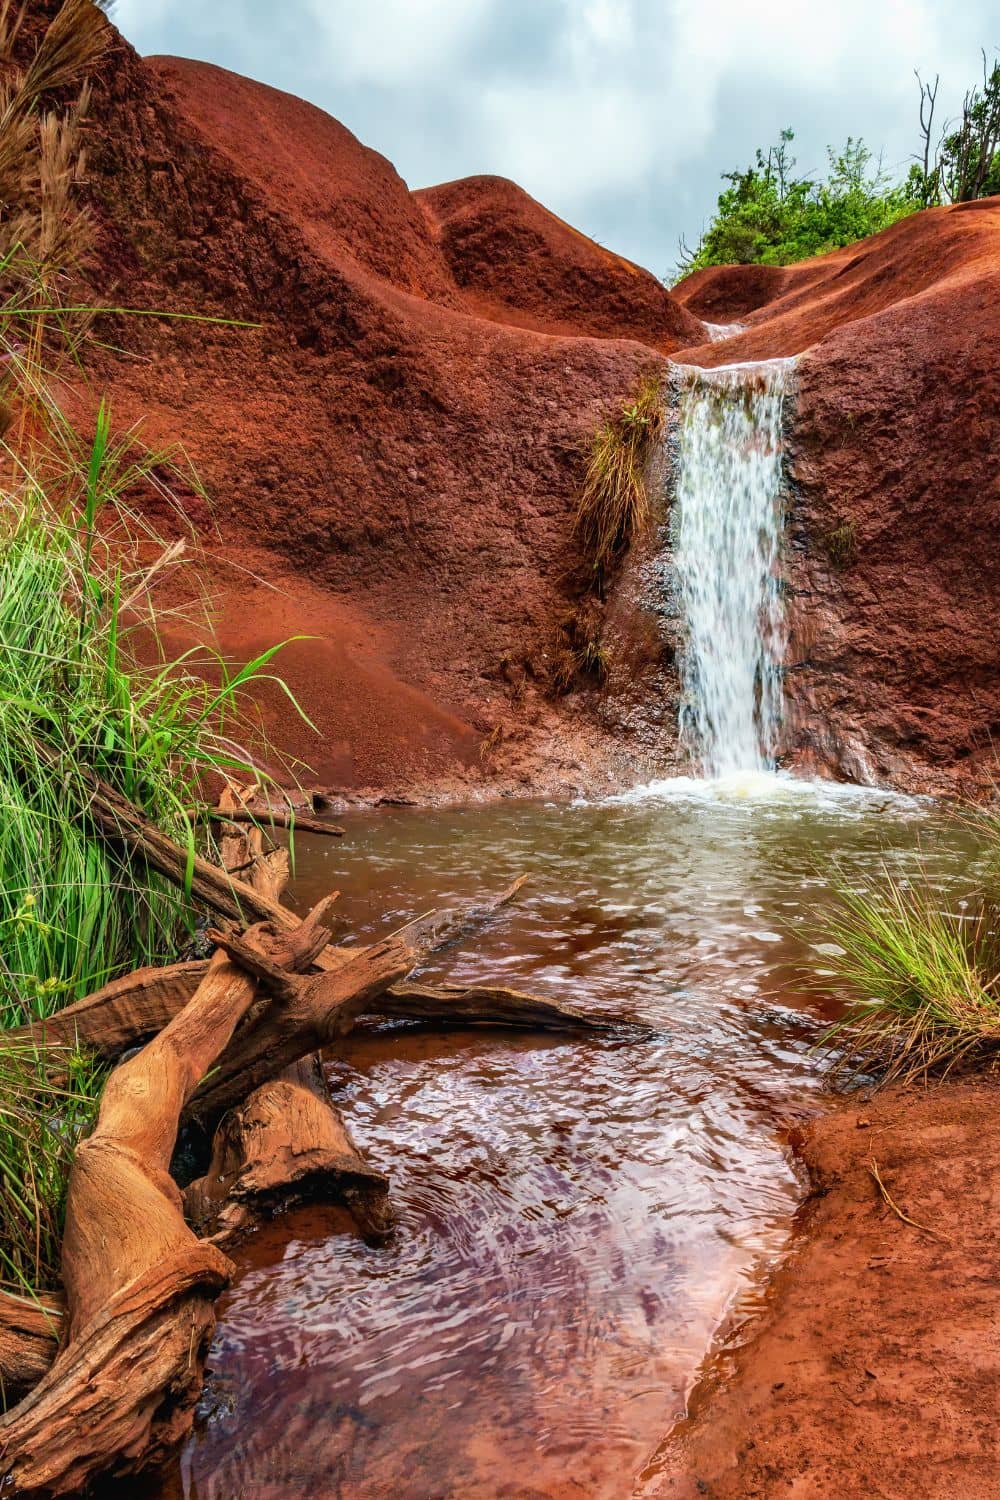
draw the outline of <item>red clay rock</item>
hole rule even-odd
[[[801,765],[928,790],[981,789],[993,769],[1000,722],[1000,647],[995,626],[1000,567],[995,541],[1000,520],[1000,198],[916,214],[864,243],[780,272],[774,299],[749,315],[746,334],[684,356],[705,364],[802,352],[790,424],[792,637],[787,683],[791,705],[791,751]],[[761,267],[729,267],[692,276],[676,292],[723,322],[742,311],[740,283],[759,294]],[[848,555],[834,561],[838,532]]]
[[[135,320],[109,330],[131,353],[100,368],[121,424],[142,419],[151,442],[183,441],[215,501],[211,516],[193,490],[182,499],[208,543],[285,591],[226,586],[219,631],[234,654],[252,649],[272,632],[322,637],[292,649],[282,666],[322,734],[309,732],[271,693],[264,714],[277,744],[346,786],[461,785],[564,790],[669,770],[675,755],[676,669],[627,579],[608,613],[620,652],[604,689],[550,698],[550,668],[583,561],[573,534],[573,508],[588,434],[666,354],[705,364],[799,353],[798,395],[790,421],[792,622],[790,752],[800,765],[930,787],[951,785],[992,751],[1000,670],[994,623],[1000,422],[1000,203],[994,201],[919,214],[862,243],[792,268],[728,267],[697,273],[669,294],[651,276],[584,238],[503,179],[475,178],[411,194],[391,166],[313,106],[210,66],[165,58],[143,65],[124,43],[98,83],[89,163],[102,234],[96,280],[121,303],[249,319],[254,330]],[[738,338],[706,346],[696,317],[749,323]],[[829,537],[844,530],[855,539],[850,563],[832,566]]]
[[[324,647],[299,647],[282,663],[309,712],[326,720],[321,742],[284,710],[266,709],[270,733],[285,749],[352,783],[399,785],[421,768],[439,779],[448,765],[461,780],[483,780],[483,767],[469,747],[512,726],[525,763],[514,776],[544,779],[527,743],[549,738],[553,714],[540,687],[566,602],[566,580],[581,563],[572,523],[583,446],[596,423],[631,392],[642,369],[662,361],[670,319],[686,331],[692,321],[652,279],[552,221],[538,273],[566,283],[559,319],[568,324],[575,308],[566,239],[578,248],[587,292],[587,327],[556,336],[471,313],[421,207],[387,163],[310,105],[211,67],[168,59],[143,65],[124,44],[96,91],[90,180],[102,227],[98,281],[122,303],[249,319],[257,329],[130,321],[112,331],[131,358],[106,361],[99,375],[111,386],[118,422],[140,421],[154,444],[181,438],[213,497],[214,540],[197,496],[190,496],[190,516],[209,542],[235,557],[248,547],[263,578],[304,579],[281,602],[281,631],[313,635],[318,589],[334,602],[321,612]],[[260,642],[272,622],[259,590],[250,607],[235,589],[223,603],[222,638],[235,650]],[[626,284],[640,286],[659,347],[589,334],[614,326]],[[544,751],[549,785],[579,786],[581,777],[560,750]],[[351,641],[356,619],[379,622],[361,671]],[[525,278],[504,295],[532,302]],[[604,745],[602,764],[629,752]]]
[[[601,338],[635,338],[665,353],[704,339],[700,319],[681,307],[659,280],[643,269],[599,245],[552,214],[511,181],[492,175],[464,179],[417,192],[414,196],[424,208],[467,308],[498,322],[569,335],[589,334]]]

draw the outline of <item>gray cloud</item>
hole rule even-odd
[[[303,96],[335,115],[366,143],[388,156],[413,187],[486,171],[512,177],[557,213],[605,244],[664,274],[674,265],[679,234],[694,241],[715,203],[721,171],[744,165],[787,124],[795,127],[799,166],[822,167],[826,145],[860,133],[895,168],[915,149],[915,68],[942,75],[941,101],[953,111],[979,68],[979,46],[1000,46],[1000,21],[990,0],[835,0],[823,7],[789,0],[538,0],[281,0],[213,0],[118,0],[114,19],[140,52],[200,57]]]

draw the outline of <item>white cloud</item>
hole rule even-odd
[[[411,81],[429,68],[435,69],[435,83],[441,82],[437,70],[457,63],[469,42],[474,39],[492,7],[494,0],[368,0],[364,3],[329,4],[329,0],[304,0],[305,26],[317,28],[319,47],[326,46],[334,75],[350,82],[360,81],[391,85]]]
[[[721,171],[745,164],[786,125],[794,126],[800,168],[821,167],[826,145],[860,133],[894,165],[903,163],[916,144],[916,87],[911,70],[941,71],[943,110],[954,109],[979,68],[978,47],[1000,44],[993,0],[841,0],[819,6],[800,0],[508,0],[282,0],[215,0],[209,9],[195,0],[120,0],[115,19],[141,50],[198,55],[308,97],[344,121],[361,139],[385,154],[414,186],[484,171],[511,176],[558,213],[614,247],[661,270],[670,262],[680,231],[692,238],[715,203]]]

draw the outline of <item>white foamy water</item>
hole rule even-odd
[[[738,322],[723,324],[703,323],[709,342],[720,342],[746,331],[746,325]]]
[[[773,769],[781,720],[782,696],[781,665],[785,637],[778,564],[783,523],[781,430],[783,405],[792,359],[705,369],[678,365],[679,392],[675,478],[675,560],[686,633],[682,672],[681,739],[703,776],[711,778]]]
[[[825,814],[864,819],[876,814],[887,813],[899,820],[912,816],[924,817],[932,803],[930,798],[909,795],[878,787],[836,782],[821,778],[800,778],[781,771],[743,770],[726,773],[710,780],[685,776],[657,779],[606,798],[606,803],[627,805],[647,801],[673,803],[683,806],[738,806],[746,803],[748,811],[772,809],[784,816]]]

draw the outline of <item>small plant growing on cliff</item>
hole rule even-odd
[[[662,378],[657,372],[645,374],[632,400],[624,403],[618,414],[605,420],[591,439],[585,476],[578,503],[576,525],[597,577],[624,551],[649,517],[649,502],[646,473],[649,457],[661,434],[665,417]]]
[[[553,688],[557,694],[569,693],[574,687],[585,685],[595,686],[605,682],[610,669],[611,657],[609,648],[601,638],[603,627],[603,606],[591,596],[584,599],[560,621],[558,642],[553,655],[550,679]]]
[[[856,527],[854,521],[848,521],[828,532],[823,539],[826,552],[833,567],[837,569],[847,568],[855,561],[857,554],[857,540]]]

